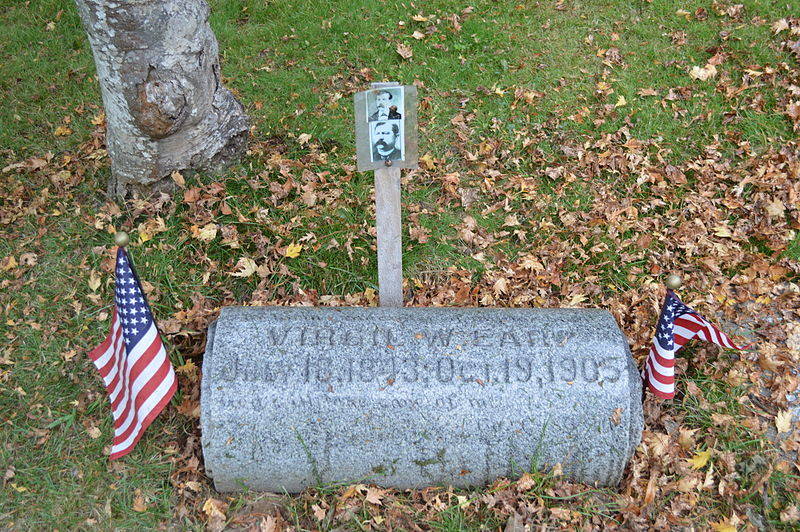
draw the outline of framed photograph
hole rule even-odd
[[[402,86],[396,83],[375,83],[372,89],[354,94],[357,165],[359,172],[388,167],[413,169],[418,167],[418,144],[417,121],[417,90],[415,86]]]

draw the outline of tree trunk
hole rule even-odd
[[[170,174],[175,170],[219,168],[236,158],[245,147],[248,134],[248,120],[240,103],[221,83],[217,41],[208,23],[209,8],[204,0],[75,0],[93,52],[107,118],[107,145],[111,161],[112,176],[108,188],[110,194],[123,196],[134,190],[151,191],[172,188]]]

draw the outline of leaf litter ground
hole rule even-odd
[[[526,525],[590,529],[700,526],[717,530],[793,528],[800,522],[797,410],[792,404],[800,355],[800,144],[800,20],[765,2],[679,2],[519,4],[432,2],[421,8],[396,4],[391,18],[367,2],[325,5],[212,1],[228,84],[239,93],[257,124],[244,162],[221,176],[173,175],[178,193],[114,203],[100,194],[109,173],[102,113],[89,52],[71,3],[49,0],[26,11],[12,6],[0,18],[8,39],[0,45],[2,138],[0,280],[4,344],[0,350],[0,467],[3,472],[2,526],[21,528],[202,526],[260,529],[522,530]],[[566,482],[556,468],[472,489],[384,490],[371,485],[323,486],[295,496],[248,494],[231,497],[214,492],[203,470],[197,427],[200,374],[206,327],[224,305],[376,305],[377,297],[371,175],[355,173],[351,135],[351,95],[375,79],[410,79],[420,88],[421,170],[403,175],[405,289],[407,305],[602,307],[614,313],[641,364],[654,330],[666,272],[681,271],[686,281],[681,293],[687,303],[755,346],[742,355],[695,342],[679,358],[679,395],[666,403],[647,396],[645,436],[618,491]],[[117,229],[131,232],[133,253],[178,370],[181,392],[128,459],[107,463],[110,418],[102,386],[84,352],[102,339],[111,311],[112,234]]]

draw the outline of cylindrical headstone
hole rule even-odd
[[[202,442],[206,469],[220,492],[241,489],[298,492],[307,487],[336,482],[364,482],[403,489],[435,485],[469,486],[560,464],[565,476],[596,485],[616,485],[642,434],[641,378],[632,360],[627,342],[608,311],[581,309],[378,308],[226,307],[210,330],[203,365],[201,408]]]

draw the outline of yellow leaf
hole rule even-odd
[[[195,374],[197,370],[197,367],[192,360],[187,360],[186,363],[176,368],[176,372],[180,374],[184,374],[188,376],[191,376]]]
[[[433,158],[430,153],[428,153],[420,157],[419,156],[419,161],[425,169],[433,169],[435,165],[435,162]]]
[[[339,500],[341,502],[346,501],[346,500],[355,496],[357,492],[357,485],[350,485],[340,497]]]
[[[18,262],[13,255],[9,255],[0,261],[0,271],[6,271],[14,269],[18,266]]]
[[[60,126],[56,128],[54,132],[55,136],[66,136],[70,135],[73,131],[68,127],[64,126]]]
[[[617,108],[627,105],[627,102],[624,96],[620,95],[615,105],[616,109]]]
[[[88,284],[90,289],[93,291],[97,291],[101,283],[100,278],[97,272],[93,270],[90,273]]]
[[[736,527],[726,521],[722,521],[718,522],[711,522],[710,524],[712,528],[715,532],[736,532]]]
[[[708,463],[712,453],[712,449],[707,449],[706,451],[702,451],[696,452],[693,458],[687,459],[691,465],[692,469],[698,470],[704,467]]]
[[[226,519],[224,512],[226,505],[221,501],[212,498],[208,498],[205,502],[202,509],[205,514],[211,519],[219,519],[223,521]]]
[[[297,258],[300,254],[303,248],[302,244],[293,243],[289,245],[286,249],[285,255],[290,258]]]
[[[791,429],[791,424],[792,414],[790,410],[785,410],[778,413],[775,419],[775,424],[779,433],[789,432]]]

